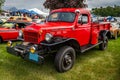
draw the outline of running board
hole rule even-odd
[[[100,41],[100,42],[94,45],[90,44],[89,44],[86,46],[82,46],[81,49],[81,53],[85,53],[84,52],[93,48],[97,46],[102,43],[104,42],[102,41]]]

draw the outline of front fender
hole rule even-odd
[[[72,38],[67,38],[69,39],[64,39],[58,42],[54,42],[48,43],[44,41],[40,43],[41,45],[46,46],[50,46],[48,47],[53,46],[65,43],[71,40],[75,40]]]
[[[75,39],[73,38],[68,38],[66,39],[62,39],[62,40],[57,42],[49,43],[44,42],[44,41],[40,43],[42,46],[50,47],[51,49],[51,47],[55,48],[59,48],[63,46],[67,46],[65,45],[73,47],[76,51],[79,51],[81,49],[80,46],[79,42]]]

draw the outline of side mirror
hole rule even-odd
[[[75,9],[75,13],[78,13],[79,15],[80,11],[78,8],[76,11]]]
[[[83,24],[82,21],[82,16],[80,16],[78,20],[78,23],[82,25]]]

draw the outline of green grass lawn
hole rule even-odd
[[[86,52],[83,54],[78,55],[74,66],[70,71],[63,73],[59,73],[55,70],[54,65],[54,61],[53,57],[48,57],[50,58],[46,59],[44,64],[43,65],[39,65],[28,61],[24,61],[24,60],[18,57],[11,55],[6,52],[6,43],[0,44],[0,80],[120,80],[120,38],[116,39],[118,40],[111,40],[109,41],[109,45],[106,51],[100,51],[97,47],[91,50]]]

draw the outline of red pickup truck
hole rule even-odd
[[[24,42],[21,43],[14,46],[13,46],[11,41],[8,42],[7,52],[14,55],[19,56],[21,56],[23,59],[33,61],[37,63],[43,63],[44,60],[47,55],[51,55],[51,54],[55,55],[55,62],[54,60],[56,70],[59,72],[63,72],[67,71],[73,67],[76,58],[76,54],[78,53],[82,53],[98,45],[101,50],[105,50],[107,47],[108,41],[108,37],[110,37],[111,36],[110,31],[110,23],[108,22],[100,22],[102,23],[92,21],[91,14],[88,10],[80,8],[81,9],[71,8],[63,8],[61,9],[53,10],[50,14],[46,20],[47,21],[43,24],[33,24],[29,26],[27,26],[24,30]]]

